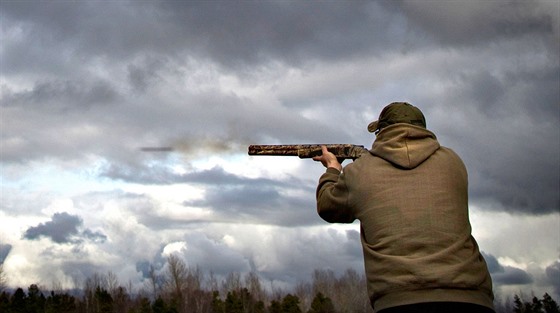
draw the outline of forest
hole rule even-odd
[[[119,283],[117,275],[111,272],[104,274],[97,273],[87,278],[79,290],[63,290],[59,288],[46,289],[37,284],[31,284],[26,291],[22,288],[8,289],[5,274],[0,263],[0,313],[373,313],[367,297],[365,276],[350,269],[338,277],[330,270],[315,270],[311,276],[311,281],[298,283],[292,290],[284,290],[271,286],[267,290],[257,274],[253,272],[243,275],[239,273],[229,273],[226,278],[219,281],[212,273],[205,275],[197,268],[190,268],[178,256],[170,255],[167,259],[164,273],[158,273],[151,267],[145,285],[134,291],[130,283],[126,287]],[[534,295],[527,297],[520,295],[513,295],[512,300],[498,301],[496,313],[560,313],[558,303],[546,292],[541,298]]]

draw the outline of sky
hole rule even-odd
[[[66,288],[79,287],[95,273],[115,272],[120,282],[142,289],[150,265],[163,272],[166,257],[175,253],[189,266],[222,278],[229,273],[256,273],[273,287],[286,288],[310,279],[314,269],[329,269],[340,275],[348,269],[364,272],[358,224],[327,224],[316,215],[315,187],[324,169],[320,163],[295,157],[247,156],[248,144],[349,143],[370,147],[375,137],[366,130],[387,103],[404,100],[420,108],[441,144],[454,150],[463,158],[469,173],[470,215],[473,233],[488,262],[497,296],[516,293],[560,295],[560,3],[556,1],[177,1],[5,1],[0,1],[0,258],[10,286],[57,285]],[[145,147],[165,147],[167,151],[146,151]]]

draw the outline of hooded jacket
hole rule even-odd
[[[317,190],[317,209],[320,216],[328,222],[351,223],[356,219],[360,220],[361,236],[370,301],[376,311],[391,307],[416,303],[446,301],[471,303],[493,308],[492,282],[486,264],[472,235],[468,212],[468,194],[467,171],[461,159],[451,150],[441,146],[433,133],[421,127],[408,124],[395,124],[385,128],[379,132],[371,150],[344,168],[342,173],[331,167],[320,178]]]

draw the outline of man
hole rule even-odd
[[[368,130],[376,134],[376,138],[371,149],[343,169],[337,158],[324,147],[322,155],[313,159],[322,163],[327,169],[320,178],[316,196],[318,213],[325,221],[333,223],[351,223],[356,219],[360,220],[361,236],[370,301],[375,311],[383,313],[408,312],[482,313],[493,312],[493,300],[492,283],[486,264],[472,235],[468,214],[467,173],[463,161],[451,150],[441,146],[432,132],[427,130],[424,116],[419,109],[405,102],[395,102],[385,107],[380,114],[379,119],[368,126]]]

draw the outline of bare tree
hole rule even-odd
[[[111,271],[108,271],[107,275],[105,277],[107,290],[114,299],[116,295],[117,295],[119,286],[118,278],[116,274]]]
[[[230,272],[226,277],[222,284],[222,294],[226,295],[229,291],[233,291],[240,292],[243,287],[241,280],[241,274],[238,272]]]
[[[158,297],[161,291],[161,287],[163,278],[158,274],[157,273],[153,265],[150,265],[148,275],[148,279],[150,287],[152,294],[153,301],[155,301]]]
[[[167,287],[171,294],[172,302],[176,305],[179,312],[184,312],[185,303],[183,291],[187,288],[188,269],[184,261],[180,259],[177,255],[171,254],[167,259],[168,266],[166,275],[166,279]]]
[[[250,271],[245,277],[245,285],[248,290],[255,300],[264,302],[266,299],[266,294],[264,289],[261,284],[260,279],[257,273],[253,271]]]
[[[208,279],[206,283],[206,288],[211,291],[219,291],[219,286],[218,281],[213,272],[214,271],[210,271]]]
[[[353,269],[349,269],[336,281],[335,288],[335,292],[332,299],[335,304],[338,308],[337,312],[345,313],[358,312],[371,312],[371,306],[369,302],[367,291],[367,284],[365,275],[360,275]]]
[[[313,287],[313,293],[315,294],[321,292],[322,294],[332,298],[335,292],[334,287],[335,289],[336,278],[335,274],[333,270],[327,270],[315,269],[312,275],[313,281],[312,283]]]
[[[295,287],[293,292],[300,300],[300,306],[302,309],[302,311],[307,312],[310,307],[312,300],[314,296],[312,289],[313,289],[310,283],[306,282],[299,282]]]
[[[87,313],[94,313],[98,311],[100,304],[95,294],[99,291],[107,291],[107,277],[104,275],[96,272],[85,280],[83,289],[84,293],[85,309]]]

